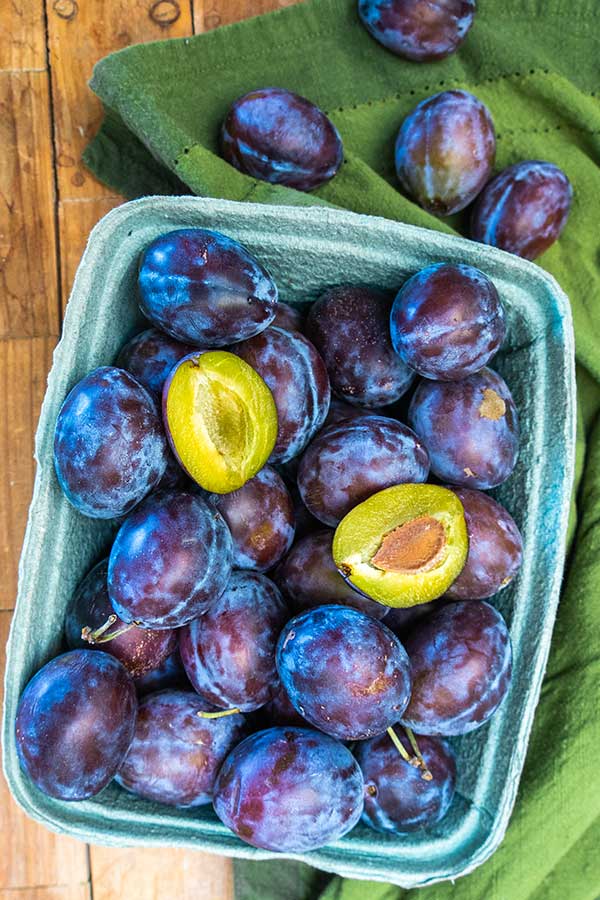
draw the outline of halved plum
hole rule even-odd
[[[224,350],[193,353],[180,361],[170,373],[163,390],[163,414],[167,435],[177,459],[190,476],[205,490],[223,494],[239,489],[263,467],[272,451],[277,437],[277,412],[271,391],[253,368],[237,356]]]
[[[378,492],[350,511],[337,527],[333,543],[333,558],[340,572],[349,583],[368,596],[387,606],[408,607],[431,601],[442,595],[462,571],[467,555],[468,541],[464,510],[458,497],[448,489],[428,484],[400,484]]]

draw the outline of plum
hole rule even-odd
[[[325,362],[333,391],[349,403],[367,407],[384,406],[395,402],[405,393],[413,381],[414,373],[394,351],[390,337],[390,312],[393,299],[386,293],[366,285],[343,285],[326,291],[311,307],[307,319],[306,332]]]
[[[535,259],[547,250],[560,236],[567,222],[572,200],[572,187],[565,173],[552,163],[536,160],[528,160],[508,167],[488,183],[479,196],[473,210],[471,222],[471,235],[473,239],[505,250],[530,260]]]
[[[378,492],[351,510],[341,522],[335,533],[333,543],[333,558],[339,570],[351,585],[380,603],[394,607],[412,606],[434,600],[445,592],[461,571],[467,557],[467,530],[463,507],[456,494],[445,488],[428,484],[399,484]]]
[[[509,389],[500,375],[487,367],[458,382],[421,381],[414,393],[409,410],[409,423],[428,449],[432,472],[440,479],[455,485],[484,489],[495,487],[504,482],[511,474],[516,464],[519,447],[519,426],[517,410]]]
[[[309,609],[289,621],[280,635],[277,647],[277,671],[295,709],[315,727],[341,740],[362,740],[381,733],[401,718],[410,697],[411,679],[407,655],[399,639],[381,622],[363,613],[345,606],[331,605]]]
[[[364,781],[358,764],[348,749],[334,739],[316,731],[288,726],[272,728],[253,734],[236,747],[225,760],[215,783],[213,804],[217,816],[243,840],[254,846],[273,851],[297,853],[313,850],[337,840],[353,828],[360,818],[363,808]]]
[[[193,352],[195,348],[188,344],[181,343],[158,329],[150,328],[136,335],[123,346],[116,360],[116,366],[130,372],[148,391],[161,396],[164,383],[171,370],[179,360]]]
[[[191,690],[191,686],[185,672],[177,643],[175,650],[157,667],[139,677],[134,679],[136,690],[138,697],[168,689]]]
[[[260,709],[260,713],[269,726],[282,725],[293,725],[299,727],[309,727],[309,723],[299,713],[295,708],[292,703],[287,692],[278,676],[273,687],[270,700]]]
[[[239,490],[223,495],[212,495],[211,501],[221,514],[228,526],[233,538],[233,564],[235,568],[266,572],[280,560],[289,549],[294,538],[295,526],[294,503],[282,478],[272,467],[266,466]]]
[[[393,347],[407,365],[426,378],[445,381],[460,380],[478,371],[485,366],[502,345],[506,331],[505,313],[494,284],[483,272],[473,266],[461,264],[435,264],[416,273],[402,286],[393,303],[390,322]]]
[[[415,735],[418,745],[431,779],[424,779],[420,770],[404,760],[387,734],[383,734],[358,744],[354,752],[362,771],[365,783],[365,804],[362,818],[366,824],[378,831],[402,834],[434,825],[442,819],[448,810],[454,796],[456,777],[456,763],[454,754],[448,742],[428,736]],[[395,735],[410,755],[413,749],[408,739],[399,728]]]
[[[521,566],[523,551],[522,539],[518,528],[509,512],[500,504],[482,492],[463,488],[453,488],[463,505],[469,540],[469,550],[465,566],[458,577],[448,589],[447,597],[461,600],[478,600],[490,597],[510,584]]]
[[[278,635],[290,614],[277,587],[265,576],[252,572],[235,571],[232,575],[227,587],[206,613],[195,619],[182,630],[180,637],[180,652],[187,675],[195,690],[208,701],[223,709],[236,708],[244,712],[260,708],[269,700],[276,680],[275,646]]]
[[[206,611],[226,588],[230,575],[233,549],[231,535],[220,513],[198,496],[187,493],[166,491],[156,493],[129,516],[121,526],[110,553],[108,573],[108,590],[113,609],[123,621],[158,630],[180,627]]]
[[[179,463],[194,481],[207,491],[225,494],[239,489],[262,468],[274,448],[278,431],[276,404],[270,390],[257,372],[236,355],[223,351],[209,351],[184,357],[172,370],[163,387],[163,416],[169,441]]]
[[[15,725],[16,746],[21,767],[41,791],[53,798],[69,801],[83,800],[98,794],[114,777],[133,739],[137,707],[137,700],[133,681],[122,664],[111,655],[87,650],[74,650],[63,654],[47,663],[29,682],[22,693],[17,710]]]
[[[296,613],[308,608],[325,604],[336,604],[345,605],[358,609],[375,618],[381,619],[387,614],[388,609],[357,592],[352,586],[345,582],[335,565],[332,555],[333,532],[328,529],[322,529],[304,537],[298,541],[273,573],[273,578]]]
[[[221,146],[224,159],[239,170],[255,178],[305,191],[311,191],[333,178],[343,161],[342,142],[336,128],[321,110],[307,99],[287,90],[274,87],[267,87],[247,93],[233,103],[223,123],[221,135]]]
[[[115,367],[101,367],[94,370],[75,385],[61,406],[56,423],[54,442],[54,462],[58,481],[67,499],[80,512],[90,517],[106,519],[125,515],[157,485],[166,470],[168,450],[157,407],[153,398],[131,374]]]
[[[199,347],[221,347],[247,338],[265,329],[273,320],[276,314],[278,294],[276,285],[268,272],[243,245],[222,233],[199,228],[188,228],[170,232],[155,239],[142,255],[138,278],[141,310],[152,323],[177,340]]]
[[[278,301],[276,315],[271,325],[290,331],[303,331],[304,319],[304,314],[298,307],[294,307],[281,301]]]
[[[298,485],[302,499],[311,513],[326,525],[335,526],[352,508],[376,492],[391,485],[408,482],[425,482],[429,472],[429,457],[423,444],[412,430],[398,421],[382,416],[366,415],[350,421],[344,420],[324,430],[309,446],[302,457],[298,472]]]
[[[219,769],[227,755],[248,732],[244,718],[240,713],[216,719],[203,717],[198,713],[211,712],[216,709],[192,691],[166,690],[146,696],[140,703],[133,740],[116,776],[116,781],[127,790],[148,800],[182,808],[194,807],[211,802],[214,783]]]
[[[297,332],[289,332],[278,327],[270,327],[267,331],[235,346],[231,349],[260,375],[272,393],[277,411],[278,429],[277,439],[269,462],[284,463],[298,455],[321,427],[327,415],[330,399],[330,384],[325,364],[311,342]]]
[[[502,615],[486,602],[459,601],[447,604],[416,624],[404,641],[409,658],[413,687],[409,703],[401,718],[402,723],[419,734],[432,735],[459,735],[475,730],[489,720],[507,694],[511,682],[512,666],[512,651],[509,633]]]
[[[472,24],[476,7],[475,0],[359,0],[358,9],[361,20],[369,32],[379,43],[399,56],[417,62],[429,62],[442,59],[454,53],[464,40]]]
[[[159,667],[176,648],[177,638],[175,631],[168,629],[158,631],[141,628],[135,625],[128,625],[115,614],[108,593],[108,559],[104,559],[91,570],[79,585],[70,602],[65,621],[65,634],[68,646],[73,649],[81,648],[98,649],[110,653],[122,663],[134,680]],[[82,632],[87,632],[87,637],[82,637]]]
[[[493,123],[489,111],[475,96],[463,90],[452,90],[436,94],[421,102],[404,120],[398,134],[395,147],[395,161],[398,178],[404,191],[425,209],[438,216],[446,216],[464,209],[479,193],[491,175],[495,157],[495,139]]]

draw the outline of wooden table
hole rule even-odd
[[[34,476],[33,439],[52,355],[73,277],[88,234],[98,219],[123,200],[96,181],[80,162],[81,151],[98,126],[100,106],[86,85],[95,61],[109,52],[137,42],[190,35],[295,2],[291,0],[3,0],[0,48],[0,371],[0,467],[0,623],[2,648],[6,641],[16,593],[17,566]],[[196,852],[175,850],[117,850],[90,846],[53,834],[27,819],[14,804],[2,779],[0,783],[0,900],[178,900],[229,900],[233,895],[230,861]]]

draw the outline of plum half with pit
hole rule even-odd
[[[168,438],[177,460],[192,479],[207,491],[223,494],[239,489],[264,466],[275,445],[278,432],[277,412],[272,393],[256,371],[236,355],[223,351],[197,352],[182,359],[171,372],[163,388],[163,417]]]
[[[501,347],[506,332],[505,313],[494,284],[481,270],[469,265],[440,263],[428,267],[416,273],[402,287],[394,300],[390,320],[391,336],[394,348],[405,363],[424,377],[435,380],[452,381],[463,379],[484,367]]]
[[[309,100],[291,91],[275,87],[265,87],[246,94],[233,103],[223,123],[221,134],[222,156],[233,166],[254,178],[304,191],[311,191],[333,178],[343,161],[343,147],[337,129],[324,113]]]
[[[436,94],[421,102],[404,120],[398,134],[395,147],[395,161],[397,176],[404,191],[426,210],[437,216],[448,216],[463,209],[475,199],[491,175],[494,162],[496,145],[493,122],[485,105],[470,93],[460,90],[452,90]]]
[[[277,287],[269,273],[244,246],[222,233],[199,228],[188,228],[170,232],[155,239],[142,255],[138,277],[141,310],[153,324],[177,340],[198,347],[221,347],[247,338],[268,327],[275,317],[278,297]]]
[[[512,473],[517,461],[519,449],[519,424],[517,410],[510,390],[500,375],[488,367],[460,381],[446,382],[424,380],[417,386],[409,410],[409,422],[427,449],[431,463],[431,470],[439,479],[455,485],[480,489],[490,489],[503,483]]]
[[[428,484],[400,484],[379,492],[352,509],[343,519],[336,530],[333,543],[333,558],[339,570],[352,586],[385,606],[410,607],[436,599],[444,593],[460,573],[466,561],[468,541],[463,507],[457,496],[446,488]]]
[[[463,42],[472,24],[476,7],[475,0],[359,0],[358,9],[361,20],[369,32],[379,43],[399,56],[417,62],[429,62],[442,59],[454,53]]]

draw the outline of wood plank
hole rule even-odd
[[[0,584],[0,610],[13,609],[17,587],[17,567],[32,489],[35,470],[33,455],[33,441],[46,384],[46,377],[51,364],[51,357],[56,338],[44,337],[32,339],[8,340],[0,342],[0,394],[3,398],[4,409],[0,421],[0,457],[2,461],[2,476],[0,480],[0,570],[2,577]],[[0,859],[6,859],[6,854],[0,854]]]
[[[91,230],[100,219],[113,208],[121,204],[124,198],[115,196],[114,197],[96,198],[60,201],[58,210],[59,224],[59,238],[61,250],[61,291],[63,315],[68,300],[79,261],[84,250]]]
[[[166,897],[181,900],[233,900],[233,879],[231,863],[227,859],[198,852],[167,848],[129,849],[120,849],[92,846],[90,850],[93,900],[161,900]]]
[[[46,67],[46,51],[45,42],[43,0],[7,0],[2,6],[2,31],[3,37],[0,41],[0,70],[12,70],[42,69]]]
[[[301,0],[192,0],[194,11],[194,28],[197,33],[211,30],[219,26],[233,23],[249,17],[258,15],[293,5]]]
[[[101,104],[87,86],[94,63],[109,52],[140,42],[185,36],[193,33],[189,0],[88,0],[78,3],[74,0],[46,0],[55,132],[55,149],[57,164],[59,199],[82,197],[110,197],[111,191],[99,183],[80,162],[81,152],[98,128],[102,115]]]
[[[89,900],[88,869],[86,848],[84,844],[49,831],[26,817],[12,800],[3,777],[0,777],[0,842],[2,849],[0,856],[0,898],[18,897],[29,900]],[[12,613],[3,610],[0,614],[0,669],[2,673],[0,684],[0,693],[3,697],[3,680],[5,664],[5,647]],[[40,886],[45,892],[37,893],[34,889]],[[54,893],[49,892],[50,888],[54,889]]]
[[[0,338],[59,334],[54,210],[55,196],[52,162],[48,74],[30,71],[14,73],[0,72],[0,185]]]

